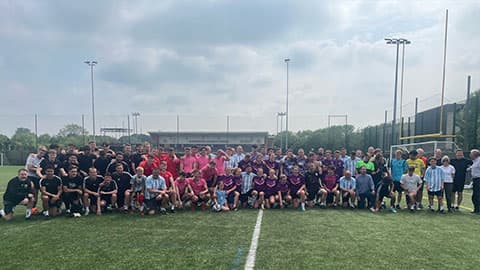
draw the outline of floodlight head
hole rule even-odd
[[[290,60],[291,59],[287,58],[283,60],[286,62],[289,62]]]

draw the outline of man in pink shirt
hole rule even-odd
[[[217,149],[217,154],[215,158],[211,160],[213,160],[215,162],[218,175],[225,175],[225,161],[229,161],[230,160],[230,156],[222,150],[220,148],[218,151]]]
[[[201,170],[205,167],[207,166],[210,161],[210,157],[207,154],[207,152],[206,147],[202,147],[200,152],[196,158],[197,160],[198,165],[198,169]]]
[[[193,177],[188,179],[189,187],[190,192],[191,190],[191,198],[192,202],[191,207],[192,210],[195,210],[196,206],[200,203],[201,209],[204,210],[206,209],[206,203],[210,198],[210,196],[206,181],[200,176],[200,171],[196,168],[192,173]]]
[[[184,150],[185,155],[181,158],[180,165],[180,172],[184,172],[187,176],[187,177],[191,177],[194,170],[197,169],[197,161],[195,157],[191,154],[191,151],[189,147],[185,147]]]

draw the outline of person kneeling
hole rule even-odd
[[[112,180],[112,176],[111,174],[107,172],[104,177],[104,182],[101,183],[98,191],[100,199],[98,200],[97,201],[97,215],[101,215],[101,213],[111,209],[117,202],[117,196],[118,188],[116,182]]]
[[[11,220],[13,216],[14,209],[16,205],[23,205],[27,206],[25,218],[28,219],[32,216],[32,209],[34,202],[34,184],[29,180],[28,175],[28,171],[25,169],[20,169],[18,172],[18,176],[10,180],[7,185],[7,188],[3,196],[4,202],[3,201],[4,209],[0,209],[0,215],[6,220]]]

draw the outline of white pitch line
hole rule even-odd
[[[261,209],[260,208],[257,218],[254,231],[252,237],[251,243],[245,266],[245,270],[253,270],[255,265],[256,252],[257,250],[258,242],[260,234],[262,220],[263,214],[263,210]]]

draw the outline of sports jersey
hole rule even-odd
[[[276,187],[276,192],[277,192],[281,191],[279,192],[285,193],[289,191],[289,186],[288,182],[283,183],[279,182]]]
[[[443,171],[445,175],[444,182],[447,183],[453,183],[453,179],[452,175],[456,173],[455,168],[451,165],[449,165],[446,167],[442,165],[440,167]]]
[[[157,190],[165,190],[166,186],[164,178],[160,176],[157,177],[159,178],[154,178],[153,175],[147,177],[145,184],[145,199],[150,200],[148,199],[153,199],[157,196],[157,192],[150,192],[150,189]]]
[[[48,178],[43,179],[40,181],[40,185],[41,187],[45,187],[45,190],[49,193],[53,194],[57,194],[58,192],[58,187],[61,187],[62,183],[61,179],[59,177],[55,176],[54,175],[52,179],[46,179]]]
[[[179,194],[182,195],[184,194],[188,185],[188,182],[185,180],[181,181],[177,180],[174,182],[176,189],[177,189]]]
[[[198,168],[201,170],[207,166],[210,160],[209,156],[208,155],[204,156],[200,155],[197,158]]]
[[[274,195],[275,191],[276,193],[277,180],[278,179],[274,178],[267,177],[265,181],[266,189],[265,191],[268,196]]]
[[[425,164],[424,164],[423,160],[416,158],[418,159],[413,160],[411,159],[407,159],[408,168],[409,167],[413,167],[415,168],[414,173],[420,176],[422,176],[422,172],[425,168]]]
[[[356,179],[352,177],[348,178],[348,179],[345,177],[341,177],[339,181],[339,185],[340,189],[345,190],[356,189]]]
[[[127,172],[123,172],[120,174],[119,174],[116,172],[112,174],[112,179],[116,182],[118,190],[122,193],[126,190],[131,188],[131,184],[130,183],[132,176]]]
[[[189,178],[188,180],[193,192],[195,195],[199,195],[200,193],[201,192],[205,190],[205,186],[207,185],[206,181],[202,178],[201,178],[196,181],[195,182],[194,178]]]
[[[134,192],[144,192],[145,187],[146,177],[145,175],[140,176],[136,175],[135,175],[131,177],[130,183],[132,188]]]
[[[108,183],[104,182],[101,184],[100,184],[98,192],[102,192],[100,191],[106,192],[110,192],[114,191],[118,189],[117,185],[115,181],[111,181]]]
[[[329,190],[333,190],[337,184],[338,178],[335,174],[331,175],[326,174],[324,178],[324,181],[323,181],[325,185]]]
[[[77,177],[73,178],[68,177],[70,176],[62,177],[62,183],[63,187],[65,187],[69,189],[82,189],[83,183],[83,179],[81,176],[77,175]]]
[[[401,179],[403,175],[408,168],[408,166],[407,162],[403,159],[394,159],[390,162],[391,174],[394,181],[399,182]]]
[[[53,167],[54,171],[54,174],[58,176],[60,175],[61,162],[57,160],[52,161],[48,159],[43,159],[40,163],[39,167],[43,168],[42,169],[41,172],[44,176],[45,174],[45,168],[49,167]]]
[[[242,184],[243,184],[243,180],[241,176],[233,176],[233,180],[235,184],[236,188],[237,193],[238,192],[241,192]]]
[[[192,173],[192,172],[194,168],[195,163],[196,165],[196,158],[193,156],[185,156],[183,157],[182,157],[180,162],[183,166],[183,171],[186,173]]]
[[[402,176],[401,180],[401,184],[403,184],[407,190],[408,191],[412,191],[417,189],[417,188],[422,182],[421,178],[418,175],[414,174],[411,176],[407,174],[406,174]]]
[[[428,191],[433,192],[440,191],[442,187],[441,188],[441,184],[444,182],[445,176],[444,171],[437,166],[433,167],[430,167],[426,170],[424,178],[425,182],[428,183],[429,187]]]
[[[84,190],[86,189],[92,192],[98,192],[99,186],[104,180],[104,178],[103,177],[98,175],[95,179],[88,177],[84,178],[83,184],[83,188]]]
[[[15,203],[20,201],[27,197],[29,193],[33,192],[32,191],[31,182],[28,178],[24,181],[22,181],[17,177],[15,177],[8,182],[6,190],[3,196],[4,201],[7,201]]]
[[[231,175],[226,175],[224,176],[219,176],[218,181],[223,181],[224,185],[224,190],[228,191],[234,187],[235,187],[235,182],[233,180],[233,176]]]
[[[306,189],[309,191],[318,191],[320,187],[320,174],[316,171],[312,172],[308,171],[305,174],[305,179]]]
[[[258,192],[264,192],[266,189],[266,182],[264,177],[260,176],[255,176],[253,180],[253,189],[257,191]]]
[[[293,194],[297,193],[300,189],[305,183],[305,178],[301,175],[296,175],[296,176],[292,174],[293,175],[288,176],[288,181],[290,190]]]
[[[166,186],[166,189],[170,189],[171,185],[171,180],[173,177],[173,176],[170,172],[166,171],[164,172],[160,172],[159,175],[164,178]]]

